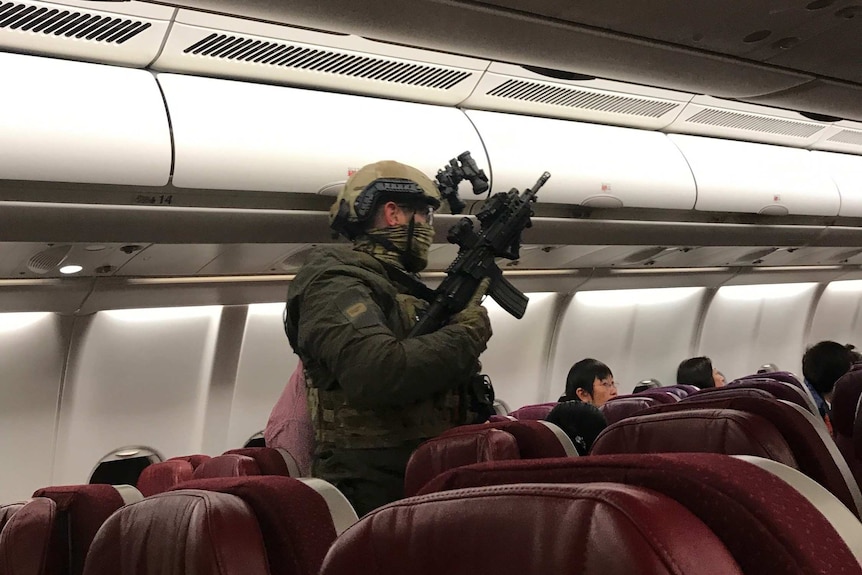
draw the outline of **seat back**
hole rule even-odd
[[[330,484],[328,494],[319,488],[327,483],[316,479],[303,480],[282,476],[257,476],[194,480],[183,485],[183,491],[188,489],[213,491],[238,497],[248,505],[256,517],[263,539],[271,575],[317,575],[326,552],[336,538],[338,531],[346,527],[341,522],[345,514],[349,516],[349,523],[356,522],[356,515],[343,495],[340,502],[332,498],[334,489]]]
[[[674,500],[647,489],[611,483],[585,485],[524,484],[456,490],[403,500],[383,507],[367,515],[337,540],[324,561],[321,575],[400,575],[407,572],[416,575],[473,575],[484,572],[499,575],[604,575],[610,573],[728,575],[742,574],[738,566],[722,543],[702,522]]]
[[[231,477],[252,476],[261,475],[261,471],[256,461],[250,457],[236,454],[227,454],[214,457],[204,462],[194,470],[193,479],[202,479],[224,477]]]
[[[565,442],[547,422],[530,420],[505,421],[481,424],[460,426],[445,431],[441,436],[448,436],[463,433],[472,433],[477,430],[488,429],[497,429],[505,431],[515,438],[521,458],[537,458],[570,456],[577,453],[571,441]]]
[[[608,401],[599,408],[609,425],[616,422],[638,413],[650,407],[661,404],[658,400],[653,397],[635,394],[633,395],[619,396]]]
[[[262,475],[281,475],[293,477],[297,477],[301,476],[298,464],[296,460],[287,450],[279,448],[261,447],[256,448],[249,448],[233,449],[225,452],[225,455],[233,454],[251,457],[257,463]]]
[[[190,462],[183,460],[169,460],[153,464],[144,469],[138,479],[136,486],[145,498],[155,494],[164,492],[184,481],[192,479],[194,470]]]
[[[775,460],[795,468],[797,464],[791,448],[778,430],[767,420],[757,415],[730,409],[682,409],[665,412],[648,413],[669,406],[660,406],[650,409],[647,413],[633,416],[609,426],[597,437],[590,455],[688,452],[715,453],[731,455],[752,455]]]
[[[212,458],[208,455],[202,454],[192,454],[188,455],[173,457],[168,459],[168,461],[178,460],[181,461],[185,461],[191,464],[192,468],[195,469],[205,462]]]
[[[181,575],[187,573],[202,573],[222,575],[270,575],[262,535],[254,511],[241,499],[233,495],[203,491],[180,490],[158,494],[123,508],[110,517],[100,529],[89,552],[84,573],[88,575],[102,575],[106,573],[120,573],[124,575]]]
[[[833,395],[831,417],[836,444],[852,472],[858,485],[862,486],[862,459],[857,454],[855,444],[855,424],[859,416],[860,398],[862,398],[862,370],[853,370],[839,378],[835,385]]]
[[[733,409],[765,418],[782,436],[791,450],[798,469],[832,493],[858,516],[862,516],[862,495],[849,467],[835,444],[822,425],[819,417],[792,403],[759,397],[735,397],[735,388],[729,387],[724,391],[695,396],[674,406],[662,406],[650,409],[645,413],[667,413],[680,410],[700,410]]]
[[[677,501],[690,511],[718,536],[747,575],[778,573],[785,575],[800,575],[814,573],[859,572],[859,562],[845,541],[812,502],[778,476],[747,461],[722,455],[702,453],[673,454],[591,456],[577,459],[556,459],[491,462],[450,470],[431,481],[421,492],[426,493],[483,486],[525,483],[573,483],[614,482],[651,489]],[[685,537],[694,550],[698,547],[696,540]]]
[[[551,402],[524,406],[509,413],[512,416],[519,420],[544,420],[550,412],[557,404],[559,402]]]
[[[762,378],[751,378],[749,379],[736,380],[725,386],[731,388],[738,388],[761,389],[773,395],[775,398],[796,404],[813,414],[819,416],[819,412],[812,398],[803,390],[791,384],[780,381]]]
[[[7,558],[7,568],[0,570],[5,575],[49,575],[60,574],[78,575],[82,573],[87,552],[99,528],[112,513],[127,503],[142,499],[142,495],[133,488],[124,485],[121,490],[114,486],[96,484],[88,485],[48,487],[35,491],[33,499],[12,516],[0,536],[0,555],[21,555],[10,564]],[[40,557],[31,557],[35,553]]]
[[[657,403],[668,404],[675,403],[680,400],[680,395],[671,391],[669,391],[664,388],[651,388],[638,393],[636,397],[648,397],[653,398]]]
[[[1,532],[12,516],[26,504],[26,502],[17,502],[8,504],[0,505],[0,532]]]
[[[406,467],[404,493],[408,497],[416,494],[422,486],[434,477],[449,469],[479,462],[521,458],[515,437],[504,430],[485,427],[457,434],[439,436],[422,443],[411,456]]]

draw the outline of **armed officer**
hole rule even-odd
[[[434,183],[418,169],[393,161],[383,161],[363,167],[349,178],[330,210],[330,227],[353,242],[351,246],[329,246],[316,249],[289,287],[284,325],[291,345],[305,367],[308,402],[316,440],[311,474],[335,484],[347,497],[360,515],[402,497],[405,468],[412,451],[423,441],[457,425],[477,422],[470,408],[471,379],[477,373],[478,359],[492,334],[486,309],[478,302],[485,290],[478,291],[469,305],[434,333],[410,338],[406,336],[427,304],[416,296],[417,273],[425,268],[433,238],[432,216],[440,204],[440,195]]]

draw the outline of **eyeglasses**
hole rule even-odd
[[[613,380],[609,381],[603,380],[601,380],[596,384],[608,389],[612,388],[616,388],[616,384]]]
[[[432,205],[422,203],[424,204],[412,205],[397,204],[399,207],[406,212],[411,212],[415,215],[425,220],[426,223],[431,224],[433,223],[434,209]]]

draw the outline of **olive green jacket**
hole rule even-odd
[[[431,437],[450,427],[466,422],[466,390],[470,376],[476,372],[478,356],[485,347],[471,338],[466,329],[458,324],[447,325],[432,333],[412,338],[405,337],[426,304],[405,293],[406,289],[390,280],[383,265],[372,256],[345,246],[317,248],[289,286],[285,326],[291,344],[304,363],[309,387],[309,404],[318,442],[346,448],[395,447],[411,440]]]

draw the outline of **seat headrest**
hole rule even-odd
[[[726,548],[705,525],[674,500],[646,489],[610,483],[586,485],[560,485],[528,484],[465,489],[402,500],[371,512],[341,536],[327,555],[320,575],[351,575],[364,572],[386,575],[407,574],[420,575],[493,573],[497,575],[605,575],[609,573],[728,575],[742,573]]]
[[[848,372],[836,381],[834,389],[832,403],[831,420],[835,433],[848,437],[853,436],[853,425],[856,418],[859,401],[862,396],[862,370]]]
[[[14,514],[24,506],[28,502],[17,502],[8,504],[0,505],[0,531],[1,533],[4,526],[5,526]]]
[[[235,495],[247,503],[257,517],[263,536],[272,573],[284,575],[305,575],[317,573],[328,549],[337,536],[329,506],[323,496],[301,480],[282,476],[249,476],[227,478],[195,479],[182,485],[182,489],[191,489],[213,491]]]
[[[502,430],[512,435],[516,439],[521,458],[563,457],[567,455],[566,449],[552,430],[541,421],[529,420],[505,421],[455,427],[446,431],[440,436],[446,436],[490,428]]]
[[[557,402],[552,402],[548,403],[538,404],[524,406],[513,411],[509,414],[519,420],[544,420],[550,412],[557,404]]]
[[[255,514],[240,498],[227,494],[202,491],[181,490],[158,494],[125,507],[113,515],[100,530],[90,550],[85,569],[85,575],[101,575],[105,573],[122,573],[126,575],[146,575],[192,573],[210,573],[222,575],[269,575],[262,535]]]
[[[256,461],[262,475],[279,475],[297,477],[301,474],[294,458],[285,450],[275,448],[263,447],[257,448],[247,448],[233,449],[225,452],[225,454],[235,454],[250,457]]]
[[[424,442],[414,452],[407,463],[404,486],[404,493],[407,497],[414,495],[431,479],[446,470],[465,465],[486,461],[521,458],[515,437],[502,430],[486,427],[467,432],[437,437]]]
[[[733,455],[752,455],[775,460],[795,468],[799,468],[791,449],[782,435],[771,423],[762,417],[741,411],[726,409],[691,409],[633,416],[609,426],[599,435],[594,444],[590,454],[601,455],[627,453],[705,452]]]
[[[518,460],[483,463],[454,469],[444,473],[427,484],[421,494],[483,486],[528,483],[573,483],[616,482],[651,489],[674,499],[692,512],[722,540],[747,574],[780,573],[784,575],[800,575],[810,573],[832,573],[843,568],[858,573],[858,563],[849,548],[812,503],[779,477],[746,461],[723,455],[703,453],[669,453],[641,455],[613,455],[535,460]]]
[[[178,460],[185,461],[191,464],[193,469],[195,469],[203,463],[212,458],[208,455],[202,454],[194,454],[190,455],[180,456],[169,458],[168,461]]]
[[[57,505],[53,500],[46,498],[34,498],[18,510],[9,520],[0,534],[0,573],[7,575],[23,575],[61,572],[63,566],[64,554],[51,545],[57,513]]]
[[[146,497],[159,493],[165,492],[179,483],[192,479],[194,470],[193,466],[190,462],[183,460],[167,460],[167,461],[151,464],[144,469],[138,479],[137,483],[137,487],[142,494]]]
[[[653,406],[660,404],[659,400],[649,396],[642,396],[638,394],[626,396],[619,396],[608,401],[599,408],[609,425],[633,415]]]
[[[65,513],[68,518],[68,537],[57,538],[53,543],[61,547],[57,552],[70,560],[69,573],[76,575],[82,573],[87,552],[98,530],[110,515],[125,504],[123,497],[115,487],[110,485],[95,484],[91,485],[56,486],[43,488],[34,492],[33,498],[48,498],[55,502],[58,516]]]
[[[211,458],[204,462],[193,471],[193,479],[200,479],[224,477],[236,477],[261,475],[260,469],[256,461],[250,457],[234,454],[227,454]]]

